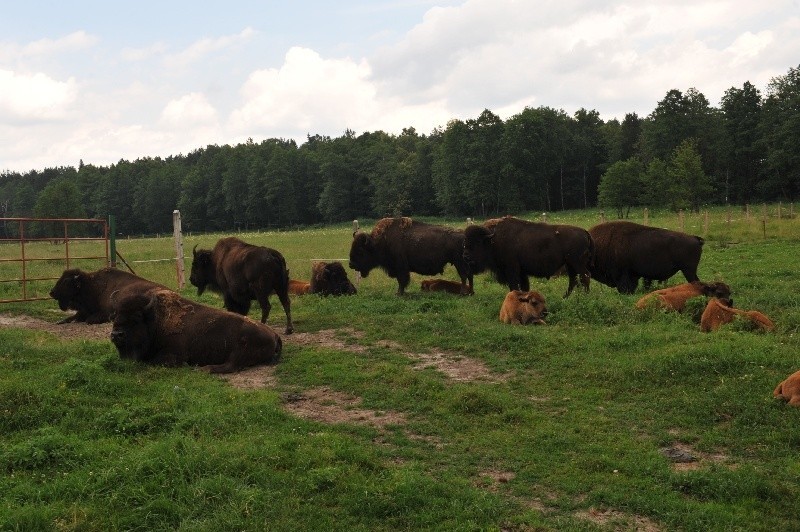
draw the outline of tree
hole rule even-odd
[[[601,178],[598,193],[598,203],[600,207],[615,209],[618,218],[627,218],[632,207],[639,204],[639,199],[642,194],[642,164],[636,157],[623,161],[619,161],[611,165]]]
[[[670,207],[675,210],[688,208],[699,213],[700,206],[709,199],[713,191],[710,178],[704,172],[700,155],[697,150],[695,141],[691,138],[682,142],[676,149],[669,165],[669,189]]]
[[[34,218],[86,218],[85,210],[82,205],[79,191],[76,185],[64,176],[50,182],[38,196],[34,209]],[[34,225],[31,229],[35,235],[47,237],[63,235],[63,223],[52,223],[42,222]],[[78,236],[85,233],[79,228],[70,228],[73,233],[69,236]]]
[[[721,100],[725,137],[723,158],[725,162],[725,176],[724,199],[726,203],[731,199],[743,203],[751,202],[759,176],[763,151],[759,145],[759,125],[762,113],[762,100],[759,90],[746,81],[741,89],[731,88],[727,90]]]
[[[772,197],[778,196],[793,201],[800,191],[800,127],[800,65],[796,68],[790,68],[786,75],[773,78],[768,86],[766,100],[763,107],[763,116],[760,125],[761,141],[766,153],[766,164],[762,189],[765,194]]]

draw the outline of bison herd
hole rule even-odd
[[[423,279],[422,291],[441,291],[465,296],[474,294],[473,276],[487,271],[509,290],[500,307],[499,321],[510,324],[544,324],[548,313],[545,299],[539,292],[530,290],[529,277],[548,278],[563,274],[569,279],[564,298],[579,284],[587,292],[592,279],[626,294],[634,293],[641,279],[646,290],[681,271],[687,283],[650,292],[635,304],[640,309],[655,307],[683,313],[690,298],[709,298],[699,323],[701,331],[710,332],[739,317],[768,332],[776,326],[762,312],[734,309],[730,288],[724,282],[703,282],[696,275],[704,241],[700,237],[625,221],[604,222],[587,230],[574,226],[531,222],[508,216],[459,230],[400,217],[379,219],[370,233],[354,231],[349,256],[349,267],[365,278],[376,267],[398,282],[398,295],[404,295],[412,274],[441,275],[449,263],[454,267],[461,281]],[[211,251],[194,248],[190,279],[200,296],[207,288],[222,295],[224,311],[186,299],[163,286],[110,267],[89,273],[74,269],[65,270],[49,294],[63,310],[75,310],[75,314],[60,322],[83,321],[91,324],[112,321],[111,340],[123,358],[167,366],[194,365],[211,372],[233,372],[249,366],[276,361],[282,350],[282,339],[266,324],[271,308],[269,297],[276,294],[286,315],[285,335],[293,333],[290,294],[353,295],[357,292],[340,261],[313,263],[310,281],[290,279],[285,259],[279,251],[229,237],[220,239]],[[800,371],[776,387],[774,394],[800,407]],[[261,324],[246,317],[254,299],[261,308]]]

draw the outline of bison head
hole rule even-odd
[[[721,299],[726,299],[730,298],[731,292],[730,287],[726,283],[720,282],[714,282],[712,283],[702,283],[702,290],[704,295],[710,297],[715,297]]]
[[[207,285],[213,283],[215,278],[215,274],[210,250],[203,250],[197,251],[197,245],[193,249],[193,258],[190,276],[190,283],[198,288],[198,296],[202,295]]]
[[[379,265],[377,253],[372,237],[368,234],[363,232],[358,232],[354,234],[349,257],[349,267],[354,270],[358,271],[362,277],[367,277],[370,271]]]
[[[470,225],[464,231],[464,238],[463,257],[472,272],[476,274],[481,273],[491,266],[492,260],[492,241],[494,237],[494,232],[483,226]]]
[[[74,301],[80,292],[85,274],[80,269],[70,269],[64,271],[49,294],[49,296],[57,301],[61,310],[64,311],[75,307]]]
[[[522,313],[525,318],[524,324],[544,324],[544,318],[549,314],[546,305],[545,300],[541,293],[533,290],[528,292],[521,292],[518,296],[518,300],[522,307]]]
[[[150,294],[137,294],[126,297],[115,303],[114,308],[113,325],[110,338],[117,349],[121,358],[125,358],[140,361],[145,360],[151,352],[155,333],[155,306],[157,302],[157,293]]]

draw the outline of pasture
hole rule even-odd
[[[498,310],[507,290],[485,275],[476,276],[474,297],[420,291],[420,276],[414,274],[406,296],[396,297],[397,282],[378,270],[359,282],[356,297],[291,296],[295,334],[284,338],[283,359],[275,366],[255,368],[224,378],[193,370],[150,367],[120,360],[101,325],[59,330],[53,323],[64,316],[51,301],[0,305],[0,530],[386,530],[409,529],[474,530],[766,530],[799,528],[800,410],[772,399],[773,387],[800,367],[800,220],[783,217],[762,221],[718,210],[706,231],[702,217],[686,217],[685,231],[707,238],[698,273],[703,280],[723,280],[731,286],[736,307],[761,310],[775,322],[778,331],[765,335],[736,322],[713,334],[702,334],[691,315],[633,308],[643,291],[626,296],[598,283],[563,300],[567,279],[532,280],[531,288],[544,293],[550,313],[545,326],[510,326],[498,322]],[[352,230],[349,224],[334,227],[239,235],[246,241],[279,249],[287,259],[291,277],[308,280],[312,259],[347,259]],[[119,240],[118,248],[127,261],[166,258],[174,253],[171,238]],[[175,288],[174,263],[133,263],[136,274]],[[598,210],[550,214],[547,221],[588,227],[598,222]],[[211,248],[221,235],[185,235],[184,248]],[[269,323],[281,334],[285,317],[274,295]],[[650,215],[650,224],[679,230],[674,214]],[[220,296],[207,292],[199,300],[221,308]],[[463,228],[463,221],[431,220]],[[198,299],[190,284],[182,295]],[[443,277],[458,278],[450,267]],[[668,284],[684,282],[679,273]]]

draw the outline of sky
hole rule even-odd
[[[0,18],[0,172],[85,164],[110,165],[120,160],[185,154],[211,144],[223,145],[274,138],[295,139],[301,145],[309,135],[341,136],[348,129],[359,133],[382,130],[395,135],[410,127],[425,135],[451,120],[476,118],[486,108],[505,120],[528,107],[548,106],[572,114],[581,108],[598,111],[604,120],[623,119],[627,112],[647,117],[669,90],[696,88],[716,107],[727,89],[750,82],[765,95],[770,80],[800,66],[800,0],[634,0],[293,0],[230,0],[226,2],[126,0],[28,0],[24,2],[4,1]]]

